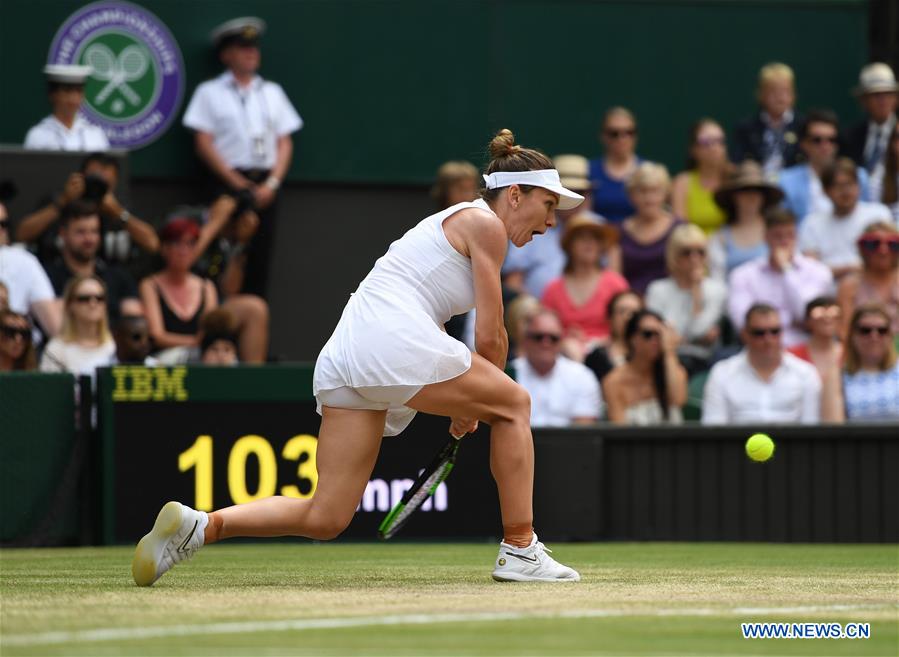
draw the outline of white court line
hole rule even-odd
[[[337,618],[297,619],[142,627],[100,628],[91,630],[63,631],[26,634],[11,634],[0,637],[0,643],[6,647],[76,643],[81,643],[203,635],[355,628],[359,627],[474,622],[487,622],[536,619],[573,619],[652,616],[682,617],[832,612],[837,611],[860,611],[880,609],[899,609],[893,605],[860,604],[757,608],[742,607],[726,609],[700,608],[679,608],[648,610],[601,609],[552,612],[491,612],[460,614],[409,614]]]

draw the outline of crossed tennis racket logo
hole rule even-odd
[[[92,77],[107,83],[94,98],[94,104],[99,105],[105,102],[114,91],[119,91],[132,105],[137,106],[141,104],[141,98],[128,83],[140,80],[146,72],[149,66],[149,59],[143,48],[137,45],[128,45],[117,57],[110,48],[101,43],[93,43],[85,52],[84,61],[93,68]]]

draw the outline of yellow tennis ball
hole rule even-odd
[[[745,448],[746,452],[750,459],[757,462],[765,462],[771,458],[775,449],[775,445],[773,441],[767,434],[761,433],[756,433],[749,437],[746,443]]]

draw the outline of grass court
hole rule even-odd
[[[899,545],[641,544],[603,543],[549,544],[558,560],[579,570],[583,580],[576,584],[498,584],[490,579],[496,544],[385,544],[235,543],[210,546],[189,563],[177,567],[148,590],[134,587],[130,575],[131,547],[3,550],[0,556],[0,655],[29,655],[751,655],[899,655]],[[739,623],[751,621],[871,622],[871,639],[743,640]]]

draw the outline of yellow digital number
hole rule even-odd
[[[308,493],[303,493],[295,484],[281,486],[281,495],[299,498],[311,498],[315,492],[318,478],[316,466],[317,437],[306,434],[302,434],[291,438],[285,445],[282,451],[282,457],[287,460],[298,461],[297,474],[298,478],[309,481],[311,484]],[[300,459],[305,454],[307,459]]]
[[[191,447],[179,454],[178,461],[179,472],[185,472],[195,467],[195,498],[193,506],[198,510],[207,511],[212,511],[213,507],[213,442],[211,436],[203,435],[198,437]]]
[[[269,497],[275,494],[277,483],[277,463],[275,453],[269,442],[263,437],[256,435],[248,435],[240,438],[234,445],[229,455],[228,466],[228,484],[231,497],[235,505]],[[259,484],[255,494],[250,494],[246,487],[246,460],[250,454],[255,454],[259,463]]]

